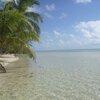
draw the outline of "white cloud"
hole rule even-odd
[[[64,19],[68,16],[67,15],[66,13],[62,13],[60,17],[58,18],[63,19]]]
[[[61,39],[59,40],[60,44],[64,45],[64,41]]]
[[[14,1],[12,0],[2,0],[5,1]]]
[[[55,17],[52,15],[52,11],[56,10],[55,4],[53,3],[51,4],[49,4],[45,5],[41,14],[44,14],[42,15],[50,19],[53,19]]]
[[[46,10],[49,11],[53,11],[57,8],[55,8],[55,4],[50,4],[52,5],[45,5]]]
[[[100,20],[95,20],[97,21],[87,21],[79,22],[75,27],[76,33],[74,30],[74,33],[63,32],[55,30],[51,32],[47,32],[42,34],[41,37],[41,44],[37,45],[36,46],[37,49],[47,50],[60,49],[69,49],[82,48],[80,49],[85,48],[96,48],[100,46]]]
[[[35,48],[39,50],[39,49],[43,50],[47,50],[62,49],[67,49],[76,48],[78,46],[82,46],[82,42],[80,38],[76,38],[78,37],[73,34],[70,34],[66,32],[62,32],[55,30],[54,31],[50,33],[48,32],[46,32],[42,33],[41,38],[41,44],[35,46]]]
[[[0,0],[2,2],[7,2],[12,1],[14,0]]]
[[[72,34],[68,35],[72,38],[76,37]]]
[[[53,32],[56,38],[57,37],[61,37],[61,33],[55,30]]]
[[[33,11],[34,12],[38,12],[37,8],[28,7],[27,11],[29,12]]]
[[[44,16],[45,16],[50,19],[53,19],[53,16],[50,14],[46,12],[45,11]]]
[[[80,32],[82,34],[80,35],[84,35],[82,36],[87,39],[87,41],[91,42],[92,43],[100,43],[100,20],[96,20],[98,21],[93,21],[81,22],[75,26],[76,30]]]
[[[93,1],[91,0],[76,0],[76,3],[91,3]]]
[[[7,2],[12,1],[14,0],[0,0],[2,2]],[[15,1],[16,3],[16,0]]]
[[[33,7],[28,7],[26,11],[30,12],[34,12],[41,13],[43,12],[41,7],[35,6]]]
[[[53,15],[45,10],[45,9],[41,7],[36,6],[34,7],[28,7],[27,11],[30,12],[35,12],[39,13],[43,16],[50,19],[53,19]]]

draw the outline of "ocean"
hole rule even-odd
[[[5,74],[0,74],[0,100],[100,100],[100,51],[59,51],[51,51],[53,52],[47,51],[49,52],[37,52],[37,56],[36,63],[31,59],[29,59],[25,56],[23,57],[18,61],[9,65],[6,69],[7,69],[7,73]]]

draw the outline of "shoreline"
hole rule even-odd
[[[7,66],[8,64],[16,61],[19,60],[19,57],[17,57],[13,54],[0,54],[0,62],[3,66]]]

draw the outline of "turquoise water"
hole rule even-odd
[[[48,100],[100,100],[100,52],[50,52],[52,53],[49,52],[45,53],[39,53],[38,56],[38,64],[42,66],[41,67],[42,71],[40,71],[41,75],[40,78],[40,82],[43,82],[43,90],[45,90],[45,97],[48,98]],[[47,94],[47,97],[46,96]],[[49,95],[49,98],[48,97]]]
[[[18,62],[12,64],[8,66],[8,73],[4,75],[5,74],[0,75],[0,81],[2,81],[0,84],[0,97],[3,99],[0,99],[1,100],[100,100],[100,52],[98,51],[99,52],[93,51],[95,52],[90,51],[92,52],[38,52],[37,55],[37,63],[35,63],[31,60],[25,60],[25,57]],[[13,66],[17,66],[15,67],[13,69]]]

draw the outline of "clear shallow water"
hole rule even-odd
[[[0,74],[0,100],[100,100],[100,52],[40,52],[38,53],[37,54],[37,64],[36,64],[31,60],[29,60],[25,57],[20,60],[20,61],[9,65],[7,68],[8,73],[4,74]]]

